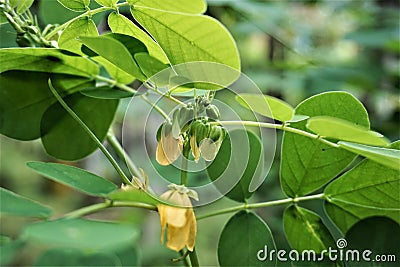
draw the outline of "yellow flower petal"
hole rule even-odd
[[[190,141],[190,145],[193,157],[194,157],[195,162],[199,162],[198,161],[200,157],[200,151],[197,145],[196,139],[196,135],[195,133],[192,137],[191,135]]]
[[[199,151],[201,152],[201,156],[207,161],[211,161],[214,160],[218,152],[217,146],[215,142],[211,139],[209,138],[205,138],[200,142]]]
[[[156,159],[159,164],[165,166],[170,164],[176,160],[180,155],[182,151],[183,147],[183,141],[181,136],[177,139],[176,140],[173,136],[171,132],[169,134],[165,136],[161,136],[161,138],[159,142],[158,143],[156,153]]]
[[[189,210],[188,214],[187,212],[188,220],[187,224],[189,227],[189,231],[188,238],[186,242],[187,249],[190,251],[193,251],[195,244],[196,236],[197,232],[197,228],[196,219],[193,210]]]

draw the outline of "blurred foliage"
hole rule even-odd
[[[236,40],[241,55],[242,71],[252,79],[264,93],[281,98],[295,106],[307,97],[323,91],[342,90],[352,93],[364,103],[369,111],[372,128],[395,140],[399,138],[400,90],[400,54],[399,1],[252,1],[208,0],[209,7],[207,13],[224,23]],[[56,161],[45,154],[39,142],[21,142],[0,136],[0,182],[1,186],[45,204],[51,203],[56,216],[97,201],[39,176],[26,167],[25,162],[34,160]],[[108,220],[117,219],[135,225],[142,225],[141,237],[136,247],[141,248],[138,256],[142,261],[142,265],[175,265],[162,259],[175,258],[175,254],[159,244],[160,229],[157,214],[135,209],[119,208],[105,211],[90,217]],[[212,218],[199,221],[198,249],[201,263],[205,265],[217,265],[216,247],[219,235],[230,214]],[[42,25],[49,23],[62,23],[75,15],[59,6],[56,0],[35,1],[31,9]],[[265,182],[250,201],[266,201],[284,197],[279,184],[279,167],[280,149],[277,149],[274,163]],[[270,226],[278,248],[285,249],[288,245],[284,237],[282,222],[283,207],[272,207],[256,211]],[[103,156],[98,152],[75,164],[118,183],[118,179]],[[1,218],[0,234],[6,233],[12,237],[18,236],[27,219]],[[16,46],[14,31],[7,25],[0,25],[0,47]],[[40,251],[36,248],[26,248],[14,264],[19,265],[31,265]],[[128,150],[135,151],[135,139],[144,129],[132,127],[131,137],[124,136]],[[163,169],[163,175],[175,182],[178,177],[177,170],[173,167]],[[213,204],[209,209],[216,209],[234,203],[228,199],[223,199]],[[310,202],[305,207],[315,211],[322,211],[322,204]],[[122,110],[116,119],[115,132],[119,133],[123,116]],[[105,31],[104,17],[96,16],[100,30]],[[190,176],[204,184],[204,174],[200,173]],[[155,147],[155,136],[145,136]],[[324,221],[328,223],[334,234],[338,234],[325,216]],[[135,108],[140,111],[140,106]]]

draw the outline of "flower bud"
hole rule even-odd
[[[211,104],[212,105],[207,106],[206,111],[207,116],[212,119],[214,120],[218,120],[220,118],[220,114],[219,110],[216,106]]]

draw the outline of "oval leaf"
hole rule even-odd
[[[48,108],[42,117],[41,124],[42,142],[47,153],[59,159],[68,160],[77,160],[85,157],[97,149],[97,145],[81,127],[65,110],[58,102]],[[100,140],[104,140],[115,114],[119,101],[117,100],[106,100],[93,98],[84,96],[80,93],[76,93],[65,98],[67,105],[72,109]]]
[[[218,190],[226,196],[232,199],[240,202],[244,202],[251,197],[254,191],[250,191],[249,187],[253,179],[257,179],[262,174],[263,164],[263,154],[261,140],[252,132],[238,129],[230,132],[228,136],[224,139],[217,155],[212,163],[207,168],[208,175]]]
[[[376,147],[358,144],[347,142],[342,141],[338,143],[340,147],[352,152],[363,156],[367,158],[377,162],[381,164],[396,170],[400,170],[400,150],[387,148]]]
[[[192,14],[200,14],[205,12],[207,7],[205,0],[193,0],[189,1],[185,0],[165,0],[161,1],[155,0],[128,0],[127,2],[135,8],[138,7],[147,7],[153,9],[167,11],[178,12]]]
[[[128,48],[121,42],[115,38],[111,35],[103,35],[96,37],[80,37],[79,40],[87,47],[113,64],[117,67],[126,72],[134,76],[143,81],[146,79],[139,68],[134,60],[132,55]],[[141,52],[143,51],[142,47],[136,52]],[[128,36],[132,40],[137,40],[132,37]],[[118,51],[118,53],[115,52]]]
[[[335,248],[335,243],[333,238],[329,231],[319,216],[319,215],[306,209],[300,207],[296,205],[292,205],[285,210],[283,220],[285,233],[290,246],[294,249],[300,252],[304,250],[312,250],[319,254],[324,250],[328,250],[329,247]]]
[[[207,16],[196,16],[174,13],[165,12],[146,8],[134,8],[131,10],[134,17],[154,38],[160,45],[166,54],[172,65],[188,62],[199,61],[207,61],[220,63],[233,68],[240,71],[240,60],[236,45],[231,35],[219,22],[212,18]]]
[[[282,188],[287,195],[291,197],[302,196],[317,190],[336,176],[349,164],[353,161],[355,155],[349,152],[339,148],[333,148],[317,140],[285,131],[282,144],[282,152],[280,176]],[[368,114],[362,104],[350,94],[345,92],[327,92],[312,97],[299,104],[295,111],[296,115],[303,115],[311,117],[318,116],[332,116],[369,128]],[[291,122],[289,126],[307,131],[306,125],[306,121]]]
[[[0,213],[3,214],[19,216],[27,217],[42,218],[46,218],[50,216],[52,212],[49,208],[42,205],[34,201],[21,196],[3,188],[0,188],[0,196],[1,202],[0,209]]]
[[[398,188],[400,188],[400,179],[398,170],[392,169],[368,159],[365,159],[352,169],[328,185],[324,192],[327,198],[325,205],[326,212],[343,233],[346,233],[349,228],[361,219],[372,216],[387,216],[400,223],[400,200],[398,196]],[[400,145],[399,141],[390,146],[398,151]]]
[[[77,219],[66,219],[64,220],[50,221],[28,225],[23,232],[23,237],[29,242],[39,245],[64,246],[66,247],[92,250],[104,250],[111,249],[115,247],[135,242],[139,236],[139,232],[135,228],[130,225],[126,225],[114,223]]]
[[[75,20],[68,25],[61,34],[58,41],[59,48],[67,50],[78,54],[82,54],[81,49],[82,43],[77,40],[78,37],[85,36],[98,36],[97,28],[93,20],[88,17],[83,17]]]
[[[389,142],[384,136],[379,133],[372,131],[365,127],[360,126],[351,122],[341,119],[333,117],[327,116],[316,116],[308,120],[306,127],[317,134],[323,137],[327,137],[345,141],[349,141],[363,144],[381,146],[385,146],[389,144]]]
[[[72,11],[81,12],[88,10],[88,7],[90,3],[90,0],[57,0],[58,2],[66,8],[72,10]]]
[[[40,174],[54,181],[65,185],[78,190],[87,194],[95,196],[105,196],[117,188],[116,185],[106,179],[86,171],[82,169],[71,166],[56,163],[34,162],[30,162],[26,165]]]
[[[93,86],[94,82],[86,78],[74,76],[58,74],[52,74],[37,72],[11,71],[0,74],[0,133],[12,138],[20,140],[32,140],[41,137],[40,122],[42,117],[47,108],[53,104],[56,100],[48,87],[47,81],[51,77],[56,87],[63,90],[62,94],[67,95],[82,88]]]
[[[98,74],[99,70],[96,64],[85,58],[73,54],[69,54],[57,49],[49,48],[5,48],[0,50],[0,60],[2,63],[0,66],[0,73],[11,70],[21,70],[41,72],[67,74],[86,77],[92,77]]]
[[[225,225],[218,242],[218,261],[221,266],[275,266],[275,261],[273,262],[267,260],[270,251],[275,249],[275,245],[273,237],[269,228],[263,220],[253,213],[245,211],[240,211],[230,218],[227,224]],[[266,259],[262,259],[265,255]]]
[[[359,257],[360,261],[356,260],[351,260],[346,262],[346,266],[354,267],[359,266],[397,266],[396,261],[400,256],[400,248],[398,245],[398,240],[400,240],[400,225],[396,222],[386,217],[371,217],[360,221],[350,228],[345,237],[348,245],[346,248],[347,251],[352,250],[357,250],[359,253]],[[387,259],[391,259],[384,262],[376,262],[374,256],[377,255],[385,255]],[[370,250],[373,254],[369,255],[370,261],[363,260],[362,253],[366,250]]]
[[[267,117],[284,122],[292,119],[294,115],[294,110],[292,106],[285,102],[277,98],[271,96],[254,94],[240,94],[235,97],[236,101],[240,103],[244,107],[252,111],[260,114]]]

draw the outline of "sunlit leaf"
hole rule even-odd
[[[111,7],[112,7],[119,1],[117,0],[95,0],[96,2],[102,6]]]
[[[161,1],[153,0],[128,0],[127,2],[135,8],[140,7],[145,7],[158,10],[178,12],[192,14],[200,14],[205,12],[207,6],[205,0],[193,0],[189,1],[185,0],[165,0]]]
[[[99,70],[96,64],[85,58],[73,54],[69,54],[57,49],[49,48],[6,48],[0,50],[0,60],[2,63],[0,66],[0,73],[11,70],[21,70],[43,72],[52,73],[67,74],[86,77],[91,77],[97,75]]]
[[[281,168],[280,172],[282,188],[287,195],[293,197],[305,195],[316,190],[328,182],[341,172],[345,167],[353,161],[355,155],[343,149],[331,147],[317,140],[313,139],[293,133],[285,132],[283,137],[282,148]],[[295,111],[295,115],[305,115],[310,117],[319,116],[330,116],[349,121],[358,125],[368,128],[369,124],[368,114],[363,106],[355,97],[348,93],[344,92],[326,92],[307,99],[298,105]],[[302,130],[307,131],[305,120],[297,122],[291,122],[289,126]]]
[[[28,162],[26,165],[35,171],[54,181],[65,185],[78,190],[87,194],[97,196],[105,196],[109,193],[116,189],[116,185],[106,179],[86,171],[82,169],[71,166],[56,163],[34,162]]]
[[[88,8],[90,1],[91,0],[56,0],[65,7],[73,11],[80,12],[86,11]]]
[[[349,141],[362,144],[381,146],[385,146],[389,144],[389,142],[384,136],[379,133],[372,131],[365,127],[363,127],[345,120],[333,117],[327,116],[317,116],[309,119],[306,126],[307,128],[321,136],[345,141]]]
[[[264,95],[258,94],[260,95],[254,94],[240,94],[236,96],[236,100],[244,107],[252,111],[260,114],[264,116],[272,118],[283,122],[288,121],[292,119],[294,114],[294,109],[287,103],[277,98],[270,96]]]
[[[49,208],[42,205],[34,201],[24,197],[16,194],[4,188],[0,188],[0,200],[1,198],[0,213],[2,214],[20,216],[27,217],[42,218],[46,218],[50,216],[52,212]]]
[[[135,202],[144,203],[152,205],[156,205],[165,202],[161,200],[160,200],[155,196],[149,193],[139,189],[131,188],[132,189],[121,190],[117,190],[113,192],[111,192],[108,196],[111,200],[118,201],[128,201]]]
[[[59,48],[67,50],[78,54],[82,54],[81,49],[82,43],[77,40],[78,37],[85,36],[98,36],[98,32],[95,24],[91,18],[87,17],[84,17],[77,19],[70,23],[64,30],[60,36],[58,42]]]

